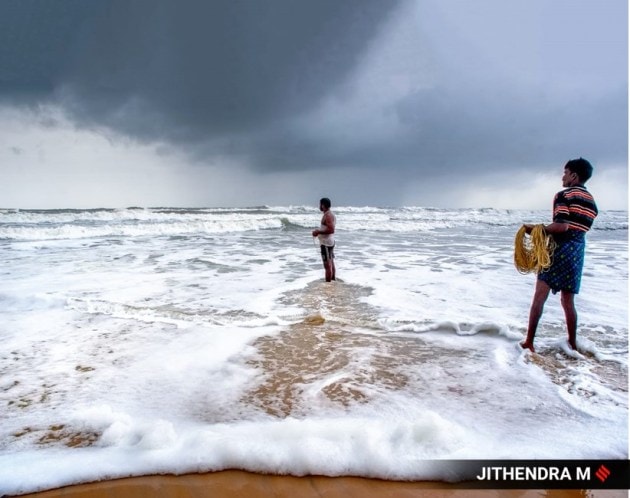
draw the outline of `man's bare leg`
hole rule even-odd
[[[565,291],[561,291],[561,303],[564,310],[568,335],[568,343],[573,350],[577,350],[576,342],[577,326],[577,312],[575,308],[574,299],[575,294]]]
[[[326,282],[331,282],[333,279],[334,274],[332,261],[333,260],[329,259],[324,262],[325,274],[325,278]]]
[[[527,336],[526,340],[521,343],[521,347],[535,352],[534,345],[534,340],[538,324],[543,312],[545,303],[551,289],[543,280],[537,280],[534,295],[530,309]]]

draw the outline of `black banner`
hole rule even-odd
[[[444,460],[427,462],[432,472],[448,482],[457,483],[463,488],[476,489],[620,489],[630,490],[630,460]]]

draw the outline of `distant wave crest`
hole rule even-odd
[[[265,230],[277,230],[290,231],[307,230],[318,225],[320,213],[314,206],[255,206],[242,208],[171,208],[167,207],[149,208],[133,207],[121,209],[86,209],[30,210],[0,209],[0,240],[49,240],[111,237],[205,235]],[[514,227],[514,232],[524,222],[545,221],[550,214],[545,211],[527,211],[487,209],[446,209],[411,207],[396,208],[378,207],[333,207],[338,216],[338,231],[384,231],[401,233],[447,229],[464,226],[495,227]],[[595,222],[593,230],[628,230],[628,216],[626,211],[609,211],[601,214]]]

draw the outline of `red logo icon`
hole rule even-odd
[[[602,464],[595,474],[598,479],[603,483],[607,480],[611,473],[609,469],[603,465]]]

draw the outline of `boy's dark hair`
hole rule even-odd
[[[331,207],[331,202],[329,198],[322,198],[320,201],[320,205],[322,205],[328,209],[332,208]]]
[[[577,174],[581,182],[584,183],[591,178],[593,171],[593,167],[588,160],[581,158],[568,161],[565,167],[569,169],[572,172]]]

